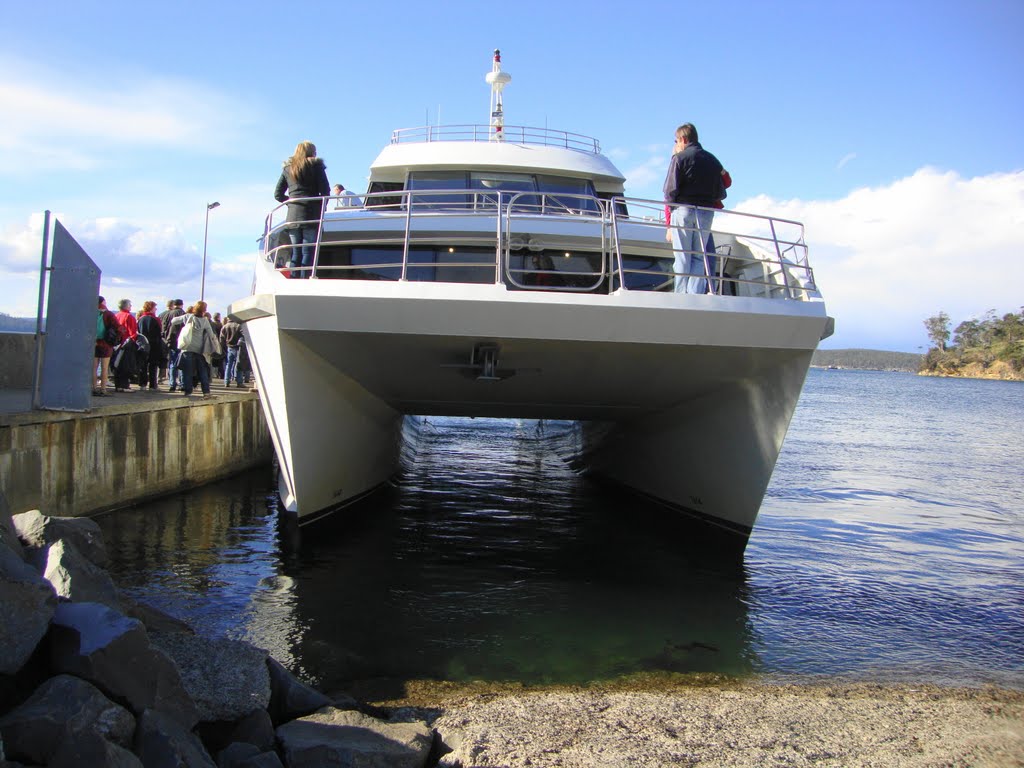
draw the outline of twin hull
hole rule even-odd
[[[611,295],[508,291],[501,285],[335,280],[292,280],[287,292],[259,293],[232,305],[232,313],[242,321],[280,464],[282,500],[304,523],[370,492],[397,471],[404,415],[451,415],[573,420],[579,422],[566,459],[652,498],[747,537],[754,522],[816,346],[828,322],[821,302],[775,301],[763,298],[620,291]]]

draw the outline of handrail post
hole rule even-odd
[[[621,289],[628,290],[625,283],[623,262],[619,240],[617,216],[615,214],[615,198],[607,200],[607,206],[610,218],[613,242],[615,251],[615,268],[618,272]],[[609,293],[612,293],[611,280],[609,286]]]
[[[318,226],[317,238],[314,248],[314,258],[310,278],[317,279],[317,271],[321,241],[322,237],[324,220],[327,198],[321,197],[321,208]]]
[[[400,279],[402,282],[407,281],[408,260],[410,243],[412,207],[413,203],[411,190],[406,190],[403,195],[406,200],[406,216],[404,238],[402,264]]]
[[[779,247],[778,239],[775,227],[775,222],[773,218],[769,218],[769,224],[776,253],[780,269],[780,273],[787,298],[790,299],[794,298],[782,259],[782,254]]]
[[[506,247],[503,247],[502,232],[502,228],[501,224],[503,207],[502,202],[502,192],[499,188],[498,192],[496,217],[496,254],[495,277],[495,284],[498,285],[502,283],[502,270],[504,262],[503,256],[506,252]],[[511,210],[511,204],[507,207]]]

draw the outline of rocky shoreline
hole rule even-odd
[[[405,700],[362,704],[346,693],[327,695],[305,684],[263,650],[237,640],[198,637],[185,623],[121,594],[105,569],[107,556],[98,525],[86,518],[49,517],[37,511],[11,516],[0,493],[0,768],[23,766],[298,768],[323,765],[470,768],[534,766],[788,765],[1024,766],[1024,692],[860,685],[770,685],[714,679],[703,685],[632,680],[627,684],[541,690],[495,685],[408,684]]]

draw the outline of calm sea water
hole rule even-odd
[[[539,437],[536,422],[433,419],[423,429],[422,444],[401,484],[345,522],[300,535],[278,520],[271,470],[259,470],[185,494],[99,517],[112,556],[114,577],[134,595],[188,621],[203,632],[251,640],[320,685],[332,690],[373,683],[400,695],[403,681],[415,679],[576,683],[644,672],[814,677],[969,685],[989,683],[1024,689],[1024,384],[933,379],[895,373],[812,370],[744,559],[723,559],[690,542],[690,531],[638,500],[593,485],[568,471]]]

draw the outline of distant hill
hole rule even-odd
[[[818,367],[829,367],[880,370],[917,372],[921,366],[923,358],[921,354],[879,350],[857,349],[819,350],[814,353],[812,360],[812,365]]]
[[[0,332],[21,332],[34,333],[36,329],[36,318],[21,318],[13,317],[4,313],[0,312]]]

